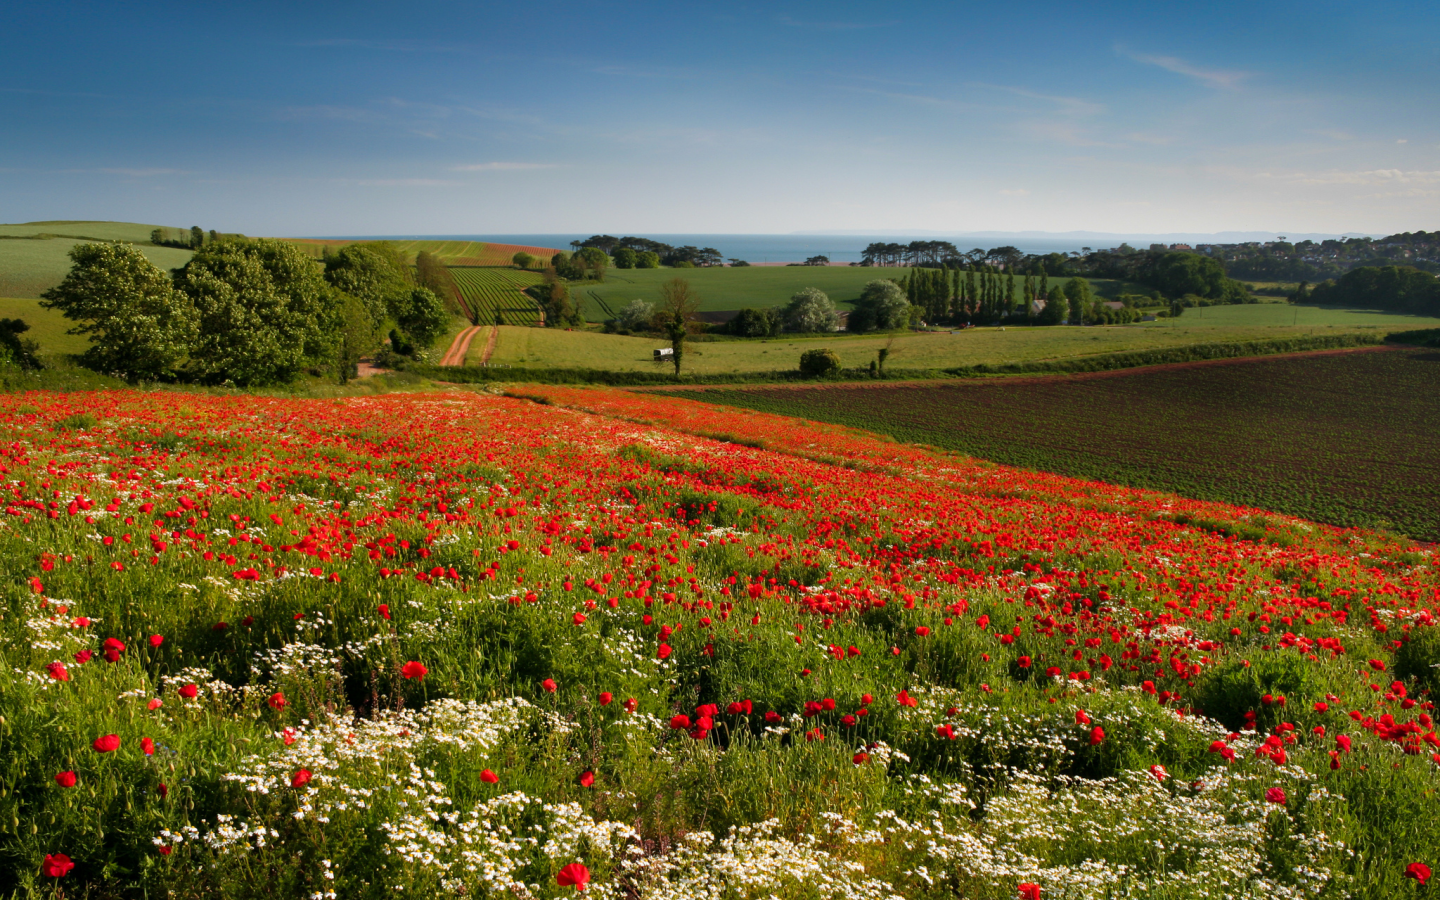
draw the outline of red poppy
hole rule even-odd
[[[585,886],[590,880],[590,873],[587,867],[579,863],[570,863],[560,869],[556,876],[557,884],[562,887],[573,886],[579,891],[583,891]]]
[[[65,665],[59,662],[53,662],[46,665],[47,672],[52,679],[63,682],[70,680],[70,676]]]
[[[854,754],[852,761],[856,766],[861,765],[868,761],[870,757],[868,753],[861,751]]]
[[[427,667],[418,661],[409,661],[402,667],[401,672],[402,676],[407,679],[423,679],[428,672]]]
[[[1028,882],[1019,884],[1018,888],[1020,900],[1041,900],[1041,887],[1037,884]]]
[[[75,772],[66,770],[55,775],[54,779],[59,786],[67,788],[73,787],[77,782],[77,777]]]
[[[553,679],[548,678],[541,682],[541,687],[548,693],[555,693],[557,689],[558,685]]]
[[[1028,669],[1032,663],[1031,657],[1027,656],[1020,656],[1017,660],[1017,665],[1021,668]]]
[[[1415,880],[1422,886],[1426,884],[1432,873],[1430,869],[1425,863],[1415,862],[1407,865],[1405,872],[1405,877]]]
[[[578,626],[582,625],[586,622],[587,618],[583,613],[577,612],[572,616],[572,621],[574,625]]]
[[[1096,726],[1090,731],[1089,744],[1093,746],[1101,744],[1105,738],[1105,733],[1102,727]]]
[[[1077,710],[1075,714],[1075,722],[1079,725],[1088,725],[1092,723],[1092,720],[1084,710]]]
[[[691,722],[688,716],[683,714],[679,714],[671,718],[669,723],[669,727],[674,730],[688,730],[691,726]]]
[[[287,701],[282,692],[276,692],[269,697],[267,702],[270,707],[278,711],[283,709],[287,705]]]
[[[608,692],[601,692],[598,698],[601,705],[609,705],[613,700],[613,693],[606,691]]]
[[[73,869],[74,865],[70,858],[64,854],[46,854],[42,866],[42,871],[46,876],[58,878],[66,875]]]
[[[141,741],[142,750],[146,756],[155,754],[155,743],[150,737],[144,737]]]
[[[915,627],[915,633],[917,636],[924,637],[930,635],[930,629],[926,626],[922,626]]]
[[[75,661],[79,664],[84,664],[89,662],[93,657],[93,651],[87,649],[77,652],[74,656]]]
[[[1285,805],[1287,802],[1287,795],[1283,788],[1273,787],[1266,790],[1265,795],[1265,801],[1279,805]]]
[[[303,768],[296,771],[292,777],[290,785],[294,788],[299,788],[304,786],[310,782],[312,778],[312,773],[308,770]]]
[[[491,770],[487,768],[480,773],[480,780],[489,784],[494,784],[498,782],[498,776]]]
[[[111,734],[99,737],[93,741],[92,746],[97,752],[106,753],[115,751],[120,747],[121,741],[118,735]]]
[[[667,644],[663,643],[658,646],[656,655],[658,659],[663,660],[669,658],[673,651],[672,647]]]
[[[1350,752],[1352,747],[1352,741],[1350,737],[1346,735],[1341,734],[1336,736],[1336,743],[1338,748],[1344,752]]]
[[[152,648],[157,648],[161,646],[164,640],[164,636],[157,634],[152,634],[149,639],[149,643]]]
[[[580,785],[587,788],[592,787],[595,781],[595,777],[592,771],[587,770],[580,775],[578,780]]]
[[[153,698],[147,702],[147,710],[152,711],[161,707],[163,703],[159,698]]]
[[[378,609],[379,613],[384,619],[389,620],[391,616],[389,608],[387,604],[379,604]]]
[[[633,698],[627,698],[623,705],[627,713],[634,713],[638,707],[638,702]]]
[[[166,784],[161,783],[156,786],[157,793],[162,799],[168,796],[168,788]]]
[[[179,688],[178,692],[182,698],[188,699],[192,699],[196,697],[198,693],[198,685],[194,684],[187,684]]]

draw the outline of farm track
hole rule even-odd
[[[487,366],[490,359],[498,343],[499,328],[491,326],[485,345],[482,351],[480,362],[481,367]]]
[[[482,326],[469,326],[456,335],[447,351],[439,364],[443,366],[458,366],[463,365],[470,345],[475,335]]]

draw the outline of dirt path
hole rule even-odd
[[[480,363],[482,367],[487,366],[490,359],[497,345],[498,341],[499,330],[498,326],[490,326],[490,330],[481,356]]]
[[[471,342],[481,326],[469,326],[456,335],[449,348],[440,361],[440,366],[459,366],[463,365]]]

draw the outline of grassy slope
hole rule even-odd
[[[36,341],[40,346],[42,354],[75,353],[85,352],[89,345],[88,337],[66,334],[71,323],[58,312],[42,308],[37,300],[28,298],[12,298],[0,297],[0,318],[18,318],[30,325],[30,330],[24,334],[25,338]]]
[[[1431,350],[1388,350],[1155,368],[1111,375],[905,384],[712,389],[686,394],[697,399],[860,428],[1013,465],[1113,483],[1177,492],[1195,498],[1259,506],[1334,524],[1397,527],[1420,539],[1440,540],[1440,400],[1433,388],[1440,376],[1440,355]]]
[[[929,368],[1080,357],[1095,354],[1166,348],[1188,344],[1278,338],[1371,329],[1382,332],[1440,326],[1440,320],[1372,312],[1252,305],[1207,309],[1203,317],[1191,311],[1179,319],[1117,327],[981,328],[952,333],[905,334],[894,337],[833,335],[828,337],[691,343],[685,369],[701,375],[794,369],[803,350],[822,347],[834,350],[846,368],[867,365],[881,347],[891,344],[891,365],[902,368]],[[503,327],[492,365],[605,369],[621,371],[651,370],[653,349],[665,343],[656,339],[556,330]]]
[[[149,235],[155,226],[134,223],[54,221],[0,226],[0,297],[38,298],[43,292],[63,280],[71,265],[68,253],[75,244],[98,240],[121,240],[137,243],[148,258],[162,269],[178,268],[190,259],[189,250],[149,246]],[[37,239],[30,237],[36,235],[50,236]]]
[[[661,284],[676,277],[686,279],[700,295],[702,311],[734,310],[746,307],[762,308],[783,305],[792,294],[805,287],[816,287],[826,292],[833,301],[842,307],[857,300],[864,285],[871,280],[886,278],[898,280],[906,276],[909,270],[904,268],[751,266],[740,268],[609,270],[604,284],[584,286],[579,293],[587,298],[592,291],[617,309],[635,298],[658,302]],[[1091,280],[1095,291],[1104,296],[1115,296],[1122,289],[1143,292],[1139,286],[1127,286],[1115,281]],[[606,318],[598,304],[591,300],[583,311],[592,321]]]

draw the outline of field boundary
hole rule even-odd
[[[556,384],[597,384],[613,386],[708,386],[732,384],[789,383],[885,382],[934,380],[1019,375],[1055,375],[1102,372],[1221,359],[1237,359],[1324,350],[1338,350],[1380,346],[1389,339],[1383,334],[1346,334],[1223,343],[1204,343],[1146,351],[1128,351],[1077,358],[932,369],[889,369],[882,375],[874,375],[864,368],[846,369],[833,378],[818,379],[801,376],[798,370],[772,370],[740,374],[684,375],[678,380],[666,371],[615,371],[599,369],[540,367],[494,367],[456,366],[441,370],[433,366],[412,366],[407,370],[437,380],[458,383],[497,382],[526,382]]]

